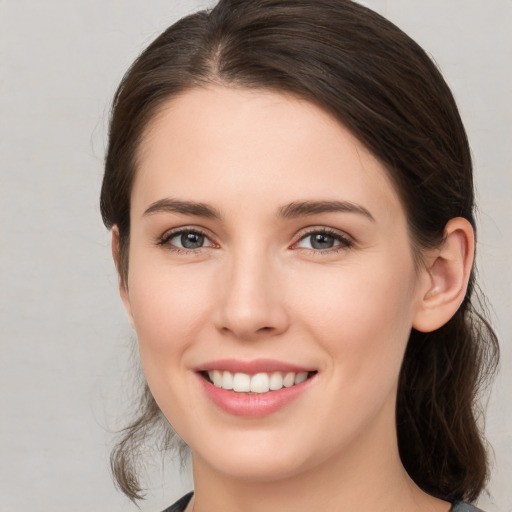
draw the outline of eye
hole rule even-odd
[[[198,230],[188,229],[180,229],[167,234],[161,239],[160,244],[161,245],[169,246],[169,248],[175,250],[196,251],[204,247],[213,247],[214,245],[206,235]]]
[[[311,231],[303,236],[296,245],[296,247],[320,251],[339,250],[350,247],[353,245],[351,240],[337,232],[325,229],[319,230]]]

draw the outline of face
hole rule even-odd
[[[325,464],[338,463],[396,445],[394,425],[395,398],[401,362],[422,292],[422,275],[415,269],[404,211],[383,166],[347,130],[325,112],[310,103],[275,93],[211,87],[191,90],[170,101],[149,127],[140,150],[138,170],[132,193],[128,283],[121,293],[138,337],[142,363],[150,389],[165,416],[193,451],[194,459],[217,472],[248,479],[275,479],[288,477]]]

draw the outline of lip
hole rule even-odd
[[[241,393],[216,387],[201,375],[207,371],[217,370],[246,373],[252,375],[257,373],[286,372],[306,372],[317,371],[296,365],[268,359],[261,359],[250,361],[244,361],[228,359],[209,362],[196,368],[196,375],[207,397],[218,407],[225,412],[235,416],[242,416],[255,418],[272,414],[282,409],[296,399],[310,387],[316,380],[316,373],[303,382],[288,388],[284,387],[279,390],[259,394]]]
[[[309,368],[285,362],[272,359],[257,359],[249,361],[230,359],[219,359],[221,360],[210,361],[195,368],[196,372],[214,371],[212,370],[228,371],[232,373],[245,373],[251,375],[259,373],[285,372],[293,372],[298,373],[316,371],[316,368]]]

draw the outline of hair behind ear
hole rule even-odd
[[[400,455],[405,468],[413,480],[426,492],[447,501],[465,500],[474,501],[485,487],[488,477],[488,462],[485,438],[483,434],[482,413],[478,400],[495,373],[498,361],[498,343],[496,335],[482,313],[475,311],[468,298],[451,319],[437,330],[426,333],[412,330],[402,366],[397,401],[397,429]]]
[[[137,414],[134,421],[120,431],[118,439],[110,455],[110,466],[117,487],[134,503],[138,500],[144,499],[144,490],[140,482],[140,471],[143,466],[142,461],[151,451],[147,445],[148,438],[154,440],[154,452],[161,453],[167,451],[177,451],[184,461],[187,447],[164,418],[153,397],[145,380],[142,392],[136,404]]]
[[[129,235],[122,236],[118,225],[114,224],[111,229],[111,233],[112,237],[111,244],[112,255],[116,268],[121,286],[125,287],[127,290],[128,278],[128,259],[129,239]]]
[[[446,225],[440,246],[427,252],[424,262],[427,275],[424,294],[416,314],[401,370],[396,410],[399,451],[404,466],[413,480],[429,494],[448,501],[465,500],[474,501],[484,488],[488,478],[488,460],[483,428],[479,398],[496,371],[499,351],[497,337],[487,321],[483,305],[478,301],[481,311],[476,311],[472,303],[474,291],[474,272],[473,268],[475,247],[474,229],[468,220],[459,217],[450,220]]]

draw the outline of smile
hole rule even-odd
[[[237,393],[248,393],[263,394],[273,391],[277,391],[283,388],[289,388],[302,383],[307,380],[310,375],[317,372],[283,372],[259,373],[252,375],[240,372],[233,373],[229,371],[211,370],[203,373],[203,376],[209,380],[215,387],[227,390],[231,390]]]
[[[296,400],[317,381],[318,371],[309,368],[274,360],[262,359],[251,361],[245,361],[227,359],[210,362],[195,369],[197,375],[203,391],[210,401],[225,412],[235,416],[260,417],[274,413],[287,406]]]

